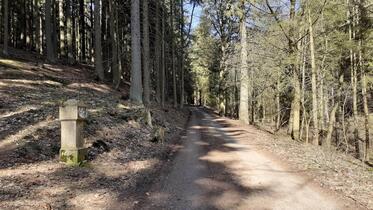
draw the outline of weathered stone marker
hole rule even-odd
[[[61,139],[60,160],[65,163],[69,165],[78,165],[86,159],[87,153],[87,148],[84,148],[83,129],[85,121],[88,115],[86,106],[80,102],[74,99],[70,99],[72,100],[68,100],[62,104],[59,109],[59,116],[61,123]]]

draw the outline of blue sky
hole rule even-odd
[[[196,6],[193,17],[192,30],[196,28],[198,26],[201,13],[202,13],[202,8],[200,6]],[[185,7],[188,12],[189,17],[190,17],[192,10],[193,6],[194,5],[189,3],[185,5]]]

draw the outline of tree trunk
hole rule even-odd
[[[330,118],[328,128],[327,135],[324,142],[323,141],[323,146],[324,146],[329,149],[331,148],[331,140],[334,129],[334,125],[336,120],[336,113],[339,106],[339,103],[336,103],[333,108],[331,113],[330,114]]]
[[[248,102],[249,96],[248,90],[249,92],[249,81],[247,63],[247,35],[246,26],[245,5],[245,1],[241,0],[240,23],[240,27],[241,49],[241,68],[240,89],[239,114],[239,120],[247,124],[249,123],[249,106]]]
[[[277,79],[276,86],[276,106],[277,110],[276,121],[276,130],[277,132],[280,128],[281,124],[281,108],[280,93],[281,95],[280,90],[280,73],[277,74],[279,74]]]
[[[143,0],[142,4],[143,8],[143,58],[143,62],[144,62],[143,66],[143,70],[144,78],[143,77],[144,85],[144,103],[147,107],[150,103],[150,68],[149,70],[150,62],[150,57],[149,36],[149,12],[148,10],[149,4],[148,0]]]
[[[162,30],[161,37],[161,60],[161,83],[160,81],[161,87],[161,104],[162,108],[164,107],[165,103],[165,99],[166,95],[165,91],[166,75],[166,66],[165,47],[165,31],[166,19],[165,4],[164,0],[162,2],[162,8],[163,6],[162,13],[162,21],[161,26]]]
[[[157,103],[161,104],[161,78],[161,70],[160,61],[161,55],[160,57],[161,51],[161,37],[160,11],[160,3],[157,1],[155,1],[155,7],[156,5],[155,12],[155,41],[154,66],[154,70],[156,74],[156,99]]]
[[[109,5],[110,21],[110,26],[111,46],[111,68],[113,76],[113,84],[115,88],[118,88],[120,84],[120,78],[121,76],[119,71],[118,60],[118,52],[117,41],[116,22],[116,8],[115,3],[113,0],[109,0]]]
[[[60,38],[59,42],[60,46],[60,53],[61,57],[65,57],[66,56],[65,47],[65,28],[64,21],[65,16],[64,11],[64,0],[59,0],[59,28],[60,34],[59,32]]]
[[[131,59],[131,80],[130,95],[130,99],[135,102],[142,104],[143,103],[142,96],[142,84],[141,61],[141,47],[140,24],[140,0],[131,0]]]
[[[297,140],[299,139],[300,119],[300,84],[298,76],[298,69],[297,65],[291,63],[290,67],[292,71],[293,75],[293,84],[294,92],[292,104],[291,115],[291,128],[291,132],[293,139]],[[296,48],[297,46],[295,41],[296,37],[294,33],[295,26],[291,26],[289,30],[289,35],[288,42],[289,48],[289,57],[293,56],[296,52]],[[295,11],[296,1],[294,0],[290,0],[290,19],[292,22],[295,18]]]
[[[314,130],[313,135],[313,142],[314,146],[319,144],[319,140],[318,113],[317,91],[317,74],[318,76],[315,58],[315,50],[313,33],[313,29],[310,9],[308,9],[309,32],[310,44],[311,63],[312,73],[311,83],[312,85],[312,108],[313,126]]]
[[[183,0],[180,0],[180,10],[181,8],[180,17],[180,37],[181,41],[180,58],[180,65],[181,77],[180,98],[180,108],[183,108],[184,102],[184,75],[185,71],[184,66],[184,4],[183,6],[184,2]]]
[[[85,21],[85,2],[84,0],[80,0],[79,6],[80,20],[80,36],[81,44],[80,42],[81,57],[81,61],[85,62],[86,60],[86,38]]]
[[[52,63],[56,61],[55,48],[53,40],[53,28],[54,28],[52,24],[53,23],[52,18],[53,0],[46,0],[45,3],[45,21],[46,41],[46,46],[47,60]]]
[[[69,64],[73,64],[74,63],[73,48],[73,34],[72,36],[73,31],[72,16],[73,16],[72,11],[72,0],[67,0],[66,3],[66,25],[67,39],[68,57],[68,62]]]
[[[175,50],[174,31],[174,0],[171,0],[170,3],[170,7],[171,13],[170,18],[171,30],[170,34],[171,38],[171,60],[172,71],[173,81],[173,104],[176,109],[177,105],[177,89],[176,78],[176,74],[175,55]]]
[[[101,36],[101,25],[100,4],[100,0],[95,0],[94,3],[94,14],[95,18],[94,22],[95,34],[95,57],[94,62],[95,60],[95,66],[96,72],[98,76],[101,81],[104,81],[104,73],[102,57],[102,53]]]
[[[34,3],[35,9],[35,29],[35,50],[40,54],[42,54],[42,33],[41,28],[42,30],[42,24],[40,12],[40,0],[35,0],[35,5]]]
[[[301,92],[300,87],[300,83],[299,81],[296,67],[293,68],[295,68],[294,71],[294,92],[293,105],[292,109],[293,113],[292,118],[293,116],[292,123],[292,136],[294,140],[299,140],[300,130],[300,107],[301,103],[300,96]]]
[[[365,162],[370,160],[370,140],[369,121],[369,111],[367,93],[367,80],[366,71],[363,64],[362,50],[361,49],[362,45],[362,41],[360,38],[359,43],[359,65],[361,73],[361,79],[362,97],[363,101],[364,117],[365,138],[364,158]]]
[[[8,48],[9,30],[9,13],[8,0],[4,0],[3,3],[4,17],[3,15],[4,23],[4,27],[3,44],[3,54],[8,55]]]

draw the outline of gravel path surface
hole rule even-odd
[[[192,108],[193,112],[183,147],[174,160],[171,167],[160,177],[159,181],[152,186],[150,191],[146,193],[146,199],[137,206],[138,209],[243,209],[334,209],[358,209],[353,203],[339,198],[332,193],[320,188],[310,179],[302,175],[303,171],[291,170],[285,166],[272,155],[266,154],[256,149],[256,145],[260,142],[256,137],[258,130],[253,127],[245,126],[245,130],[237,126],[232,126],[221,119],[211,115],[199,108]]]

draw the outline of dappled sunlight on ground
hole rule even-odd
[[[39,60],[31,61],[6,59],[0,61],[0,204],[0,209],[103,209],[110,203],[123,199],[121,194],[135,189],[144,179],[148,179],[176,148],[171,147],[176,138],[182,130],[187,119],[187,113],[182,113],[172,108],[161,109],[152,106],[153,124],[167,127],[165,144],[151,143],[152,129],[146,126],[143,119],[141,108],[121,99],[123,94],[127,93],[127,86],[120,87],[120,91],[113,90],[110,85],[95,82],[93,68],[86,66],[68,66],[45,64]],[[58,116],[58,108],[63,100],[76,98],[88,105],[89,117],[85,125],[84,134],[86,145],[89,149],[88,160],[81,168],[70,168],[59,162],[58,156],[60,147],[60,134]]]
[[[66,87],[71,88],[80,88],[78,89],[85,88],[89,89],[103,93],[109,93],[113,90],[106,85],[101,85],[94,83],[73,83],[69,85]]]
[[[11,68],[20,69],[22,68],[23,69],[27,68],[27,64],[26,66],[24,62],[23,62],[11,59],[8,59],[0,58],[0,65]]]
[[[14,149],[14,145],[16,147],[21,147],[28,142],[22,141],[18,141],[20,140],[26,137],[26,136],[33,135],[37,130],[45,127],[51,123],[53,123],[53,120],[49,119],[46,119],[46,120],[38,122],[39,123],[29,125],[20,130],[16,133],[6,137],[5,138],[0,140],[0,152],[4,152],[4,150],[10,149],[7,147]],[[10,146],[13,145],[13,147]]]

